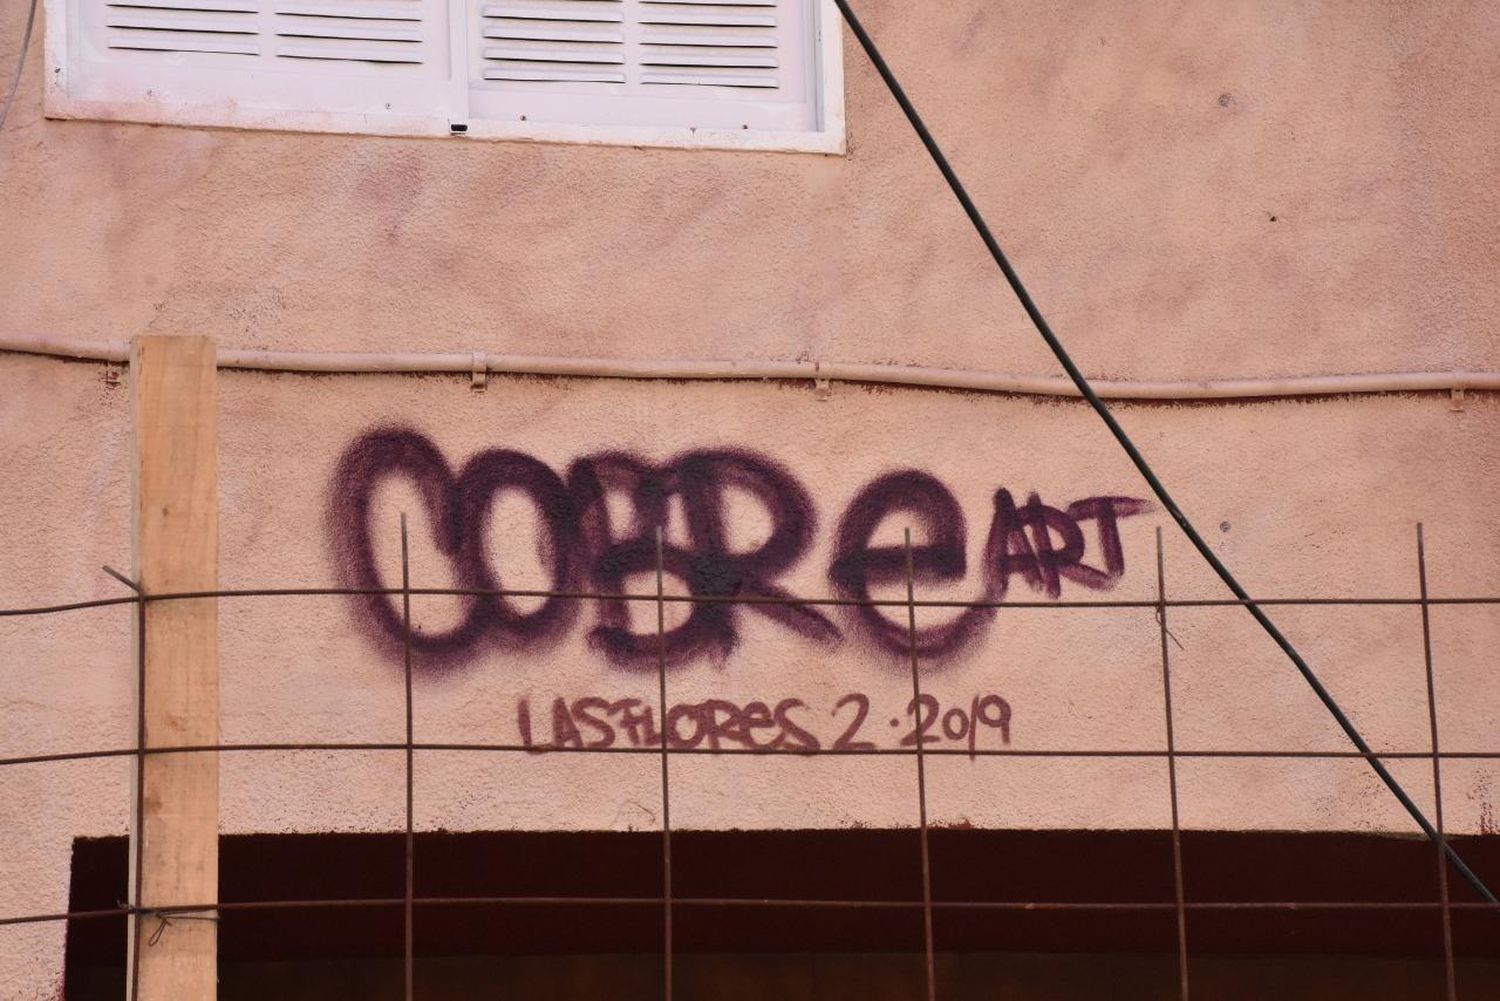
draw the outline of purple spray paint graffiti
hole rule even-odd
[[[690,594],[719,600],[695,604],[663,637],[669,667],[728,656],[740,641],[744,615],[761,615],[815,644],[834,645],[845,639],[844,629],[776,582],[804,559],[815,537],[818,516],[809,492],[790,472],[767,456],[741,449],[693,450],[659,463],[625,452],[602,452],[574,460],[564,477],[526,453],[493,448],[476,454],[456,472],[429,438],[409,428],[380,428],[361,436],[345,451],[332,477],[327,518],[337,570],[344,586],[382,588],[373,542],[372,503],[377,487],[390,480],[407,480],[416,490],[433,531],[432,543],[450,564],[457,587],[491,591],[508,586],[491,559],[487,527],[492,507],[504,492],[521,494],[539,515],[538,554],[549,579],[546,590],[621,594],[630,578],[656,573],[656,526],[666,525],[673,502],[680,505],[685,530],[662,547],[664,573],[684,582]],[[1064,580],[1093,591],[1112,588],[1126,572],[1118,522],[1149,510],[1147,502],[1129,497],[1095,496],[1059,508],[1045,505],[1034,492],[1019,506],[1007,489],[998,489],[980,570],[983,599],[1002,600],[1017,577],[1036,593],[1057,599]],[[838,523],[828,578],[836,596],[857,601],[905,579],[905,549],[875,542],[880,526],[896,516],[913,527],[912,573],[919,584],[952,584],[968,574],[966,517],[951,491],[930,473],[903,469],[877,478],[858,492]],[[550,596],[529,612],[502,595],[465,595],[459,622],[439,632],[413,630],[412,645],[427,670],[459,666],[489,651],[534,650],[565,635],[580,614],[580,600]],[[625,599],[600,599],[588,642],[619,670],[655,670],[657,633],[633,630]],[[923,626],[916,637],[920,655],[938,661],[965,648],[995,614],[993,609],[966,607],[945,624]],[[908,650],[907,625],[875,607],[854,605],[844,609],[851,632],[888,653]],[[400,657],[403,620],[390,595],[362,595],[355,599],[376,643],[392,657]],[[763,542],[742,552],[730,545],[729,498],[733,491],[759,506],[771,528]],[[615,523],[608,501],[624,500],[629,515]]]
[[[790,473],[768,459],[740,451],[691,451],[659,467],[624,453],[607,453],[574,461],[567,477],[582,528],[581,564],[586,581],[599,592],[619,593],[630,575],[656,572],[655,527],[667,523],[669,499],[681,498],[688,536],[686,547],[663,543],[663,572],[685,580],[691,594],[719,598],[744,597],[774,599],[787,604],[739,604],[722,601],[693,605],[686,621],[664,635],[669,666],[707,655],[727,656],[738,642],[737,615],[749,608],[816,642],[837,641],[840,632],[823,614],[802,603],[772,581],[800,561],[812,540],[815,518],[812,500]],[[601,601],[601,624],[590,632],[590,642],[618,666],[654,669],[658,652],[656,634],[631,632],[626,600]],[[730,488],[746,492],[768,513],[773,527],[769,539],[750,553],[733,553],[728,543],[725,494]],[[609,521],[605,495],[615,489],[630,497],[634,516],[630,527],[617,538]]]

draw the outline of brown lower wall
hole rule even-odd
[[[674,913],[675,984],[677,998],[901,1001],[922,996],[921,882],[916,831],[676,832],[673,843]],[[1354,835],[1185,833],[1184,868],[1194,998],[1441,999],[1442,925],[1438,911],[1419,907],[1326,909],[1319,901],[1421,905],[1438,899],[1432,846],[1416,840]],[[413,929],[421,1001],[500,997],[513,1001],[661,997],[661,843],[659,833],[419,833],[414,856],[418,898],[533,898],[528,902],[418,904]],[[939,830],[931,832],[935,940],[943,1001],[999,997],[1153,999],[1173,996],[1178,979],[1168,832]],[[395,898],[394,905],[225,911],[221,921],[221,998],[397,999],[401,983],[403,839],[399,834],[329,835],[227,836],[220,852],[225,902]],[[124,975],[123,921],[77,920],[68,928],[67,999],[118,998]],[[1461,906],[1452,917],[1464,998],[1500,996],[1496,915]],[[90,838],[74,844],[72,911],[108,908],[125,893],[125,840]],[[1459,838],[1457,847],[1482,876],[1500,871],[1500,838]],[[1104,902],[1100,911],[955,907],[955,902]],[[709,905],[706,899],[886,902],[884,907]],[[1202,904],[1301,901],[1303,908],[1205,909]],[[1463,905],[1473,898],[1455,883],[1453,899]]]
[[[678,956],[674,964],[674,996],[681,1001],[906,1001],[925,996],[920,954],[703,954]],[[1189,970],[1195,1001],[1343,1001],[1435,1001],[1442,997],[1443,971],[1441,960],[1382,957],[1213,955],[1193,959]],[[1023,998],[1027,1001],[1152,1001],[1175,996],[1178,972],[1172,955],[1082,955],[970,953],[938,956],[938,992],[943,1001],[988,1001],[995,998]],[[519,1001],[608,998],[614,1001],[655,1001],[662,996],[660,959],[654,956],[555,956],[423,958],[416,967],[416,988],[423,1001],[469,1001],[496,998]],[[399,1001],[403,977],[399,959],[285,963],[226,964],[221,971],[220,1001]],[[1500,997],[1500,961],[1463,959],[1457,965],[1461,998]],[[120,995],[120,971],[89,970],[68,990],[67,1001],[115,1001]]]

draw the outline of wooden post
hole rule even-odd
[[[218,589],[216,343],[209,337],[148,335],[133,341],[130,362],[133,425],[132,466],[133,563],[135,580],[147,595]],[[218,760],[216,752],[147,755],[137,759],[139,787],[131,839],[131,899],[145,908],[218,902]],[[136,692],[145,744],[152,747],[215,744],[219,741],[216,598],[147,602],[138,620],[137,675],[144,690]],[[149,913],[129,922],[128,1001],[213,1001],[217,990],[217,913],[198,912],[162,920]]]

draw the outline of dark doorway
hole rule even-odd
[[[675,832],[673,836],[674,984],[680,1001],[777,998],[781,1001],[911,1001],[925,996],[920,871],[916,831]],[[424,1001],[501,997],[514,1001],[608,997],[616,1001],[654,1001],[662,995],[661,841],[656,833],[422,833],[417,839],[415,941],[417,996]],[[1075,832],[936,830],[931,833],[939,996],[945,1001],[1017,996],[1039,999],[1142,1001],[1176,996],[1176,921],[1169,835],[1164,832]],[[1188,930],[1195,1001],[1373,999],[1440,1001],[1444,994],[1440,912],[1426,908],[1325,909],[1258,906],[1286,902],[1427,903],[1437,895],[1434,849],[1422,841],[1347,835],[1187,833],[1184,838],[1185,883],[1192,905],[1252,902],[1252,909],[1193,907]],[[397,833],[226,836],[221,848],[221,999],[400,1001],[402,991],[404,839]],[[125,923],[117,918],[72,921],[68,930],[66,996],[71,1001],[123,998]],[[1453,916],[1461,997],[1500,997],[1500,914],[1461,908]],[[74,846],[71,910],[114,907],[126,894],[127,842],[117,838],[80,840]],[[1500,838],[1463,838],[1462,853],[1481,873],[1500,877]],[[259,901],[343,901],[337,906],[245,910],[231,905]],[[993,907],[999,903],[1040,902],[1039,908]],[[1455,881],[1455,901],[1474,899]],[[476,898],[528,898],[501,904]]]

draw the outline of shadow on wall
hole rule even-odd
[[[917,833],[913,831],[674,832],[674,893],[695,902],[675,904],[674,986],[681,1000],[908,1001],[925,995]],[[1176,929],[1168,832],[1014,832],[942,829],[931,832],[939,995],[945,1001],[995,998],[1155,1001],[1176,996]],[[511,1001],[560,1001],[582,997],[653,1001],[661,997],[661,839],[654,833],[533,833],[419,834],[415,862],[417,897],[642,897],[641,903],[421,903],[416,911],[417,992],[422,1001],[501,997]],[[1412,1001],[1442,998],[1442,937],[1437,910],[1191,910],[1188,927],[1195,1001],[1342,999]],[[1187,833],[1183,843],[1189,903],[1240,901],[1430,902],[1437,896],[1432,848],[1418,841],[1348,835]],[[221,932],[221,999],[399,1000],[402,982],[402,907],[398,906],[225,912]],[[330,835],[226,836],[221,853],[223,901],[401,898],[405,842],[400,834]],[[80,1001],[124,996],[124,920],[89,920],[69,924],[66,999]],[[1453,915],[1461,997],[1500,997],[1500,915],[1462,909]],[[71,909],[109,908],[125,895],[127,841],[116,838],[75,842]],[[945,906],[1005,901],[1097,902],[1151,907],[1090,911]],[[881,907],[712,906],[707,898],[885,902]],[[1500,872],[1500,837],[1462,839],[1461,852],[1483,873]]]

